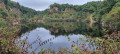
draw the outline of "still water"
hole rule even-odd
[[[24,45],[24,48],[27,49],[29,52],[32,52],[33,51],[37,53],[38,52],[42,51],[43,50],[47,49],[48,50],[50,49],[50,50],[59,51],[61,49],[65,48],[65,49],[70,50],[72,49],[72,45],[74,45],[74,48],[75,46],[78,46],[79,48],[82,48],[82,45],[84,43],[85,48],[87,48],[88,50],[95,50],[98,46],[91,46],[95,44],[95,42],[94,42],[90,45],[90,41],[89,38],[86,37],[85,35],[83,35],[85,32],[89,34],[89,33],[92,33],[91,30],[94,32],[96,31],[95,28],[93,30],[90,28],[89,29],[87,28],[85,29],[85,28],[82,29],[81,24],[79,28],[78,25],[75,26],[72,26],[72,25],[75,25],[75,24],[71,24],[69,23],[64,25],[64,24],[62,24],[60,25],[59,23],[55,24],[52,23],[52,24],[45,24],[44,27],[43,26],[42,27],[37,27],[29,32],[26,32],[26,33],[22,34],[22,36],[18,39],[19,42],[25,42],[25,44],[22,45],[22,46],[19,44],[20,47],[23,47],[23,45]],[[81,30],[84,31],[84,32],[81,32],[79,30]],[[89,29],[90,29],[90,32],[88,32]],[[97,27],[96,29],[98,29]],[[86,29],[88,29],[87,31]],[[90,47],[89,49],[88,47]],[[62,30],[62,29],[64,29]],[[66,31],[66,30],[68,30]],[[53,32],[53,31],[55,31]],[[85,25],[85,24],[84,24]],[[71,27],[70,26],[71,26]],[[83,27],[84,27],[84,26]],[[81,28],[81,29],[80,28]],[[85,30],[85,31],[84,30]],[[94,31],[95,30],[95,31]],[[78,33],[77,32],[78,32]],[[83,33],[83,34],[82,33]]]

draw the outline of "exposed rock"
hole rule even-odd
[[[66,7],[64,12],[69,12],[68,7],[67,9]]]
[[[0,8],[4,9],[5,10],[6,10],[5,6],[3,2],[0,2]]]
[[[64,12],[73,12],[74,10],[75,9],[71,9],[65,8]]]
[[[13,20],[12,25],[16,25],[20,24],[20,20]]]
[[[54,8],[50,8],[50,12],[58,12],[59,10],[59,8],[57,7],[52,7]]]
[[[120,31],[118,31],[118,35],[120,38]]]
[[[13,12],[18,16],[16,17],[19,17],[20,19],[21,15],[21,11],[17,8],[10,8],[9,6],[7,10],[4,3],[0,1],[0,8],[6,11],[8,15],[9,16],[5,18],[7,19],[11,18],[15,18],[15,16],[11,16],[10,13]]]
[[[20,17],[21,15],[21,11],[19,9],[15,8],[10,8],[10,10],[14,12]]]

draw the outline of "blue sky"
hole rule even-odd
[[[81,5],[91,1],[100,1],[98,0],[11,0],[17,2],[18,2],[22,5],[36,10],[41,10],[39,11],[44,10],[48,8],[49,8],[50,4],[56,3],[63,4],[67,3],[70,4],[77,5]]]

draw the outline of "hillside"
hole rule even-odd
[[[44,15],[43,18],[52,18],[50,17],[56,18],[68,18],[69,17],[70,18],[85,18],[83,19],[88,18],[90,17],[87,17],[91,14],[89,13],[93,13],[93,16],[95,21],[99,21],[99,19],[101,19],[102,16],[109,13],[113,8],[113,7],[118,6],[120,5],[116,3],[120,2],[117,0],[105,0],[103,1],[97,1],[89,2],[85,4],[81,5],[77,5],[63,4],[59,4],[55,3],[51,5],[50,4],[50,8],[45,10],[44,12],[43,10]],[[64,17],[63,17],[64,15],[67,16],[68,15],[68,17]],[[69,13],[67,14],[63,14],[65,13]],[[101,17],[99,17],[100,15]],[[61,15],[62,13],[62,16]],[[78,17],[75,17],[76,16]]]
[[[120,5],[120,1],[118,0],[106,0],[102,1],[95,1],[89,2],[85,4],[81,5],[77,5],[63,4],[53,3],[55,4],[50,5],[50,8],[43,11],[42,10],[41,16],[43,17],[40,17],[44,19],[42,20],[66,20],[70,19],[72,20],[76,20],[83,21],[91,19],[89,18],[92,13],[92,17],[94,21],[94,22],[102,24],[105,26],[106,25],[104,24],[108,24],[106,26],[112,27],[112,26],[116,26],[114,27],[113,28],[115,29],[118,24],[119,25],[120,25],[118,22],[120,21],[119,18],[117,21],[113,21],[114,22],[118,23],[117,24],[113,24],[113,22],[112,24],[112,19],[116,19],[116,17],[120,18],[120,16],[118,16],[119,14],[120,8],[119,10]],[[113,15],[115,16],[112,16]]]
[[[11,1],[12,0],[0,0],[0,19],[4,21],[9,20],[11,22],[13,22],[13,24],[17,24],[20,23],[21,18],[32,18],[39,13],[33,9],[26,7],[20,5],[19,3]]]
[[[24,27],[26,25],[23,25],[24,21],[26,21],[26,19],[35,18],[36,15],[38,15],[38,11],[35,10],[27,7],[25,7],[16,2],[9,0],[0,0],[0,54],[2,53],[3,54],[7,54],[12,53],[12,54],[16,52],[12,51],[9,51],[10,49],[17,48],[14,44],[14,38],[18,37],[20,32],[21,32],[22,26]]]
[[[94,38],[93,42],[96,43],[97,41],[97,45],[96,44],[94,45],[98,46],[102,47],[99,50],[95,51],[87,51],[89,52],[87,53],[92,52],[92,54],[98,53],[96,54],[105,54],[109,53],[108,54],[112,53],[112,54],[120,52],[120,14],[120,0],[111,0],[95,1],[89,2],[85,4],[81,5],[62,4],[55,3],[50,5],[48,9],[46,9],[43,11],[37,11],[31,8],[26,7],[21,5],[17,2],[16,2],[9,0],[0,0],[0,54],[29,54],[27,50],[29,50],[30,49],[25,50],[23,49],[25,44],[29,44],[29,43],[25,41],[29,38],[28,37],[24,37],[27,39],[21,40],[20,39],[20,43],[16,43],[16,39],[19,39],[21,36],[21,34],[27,32],[27,34],[29,34],[25,36],[32,35],[28,33],[32,33],[31,30],[34,31],[35,27],[37,30],[39,27],[44,28],[49,32],[48,34],[53,34],[52,36],[55,35],[59,35],[63,34],[69,39],[70,39],[68,34],[79,34],[85,36],[87,35],[88,36],[87,33],[91,36],[97,36],[97,38],[89,37],[86,38],[90,39]],[[33,33],[33,37],[35,37],[38,39],[41,34],[45,34],[47,34],[47,33],[44,32],[44,29],[42,29],[43,31],[42,31],[43,33],[39,34],[40,30],[35,31],[35,33]],[[75,52],[79,52],[78,47],[71,45],[71,47],[75,48],[76,51]],[[16,44],[20,45],[23,47],[21,51],[21,47],[16,46]],[[25,45],[28,46],[32,49],[31,44],[29,45]],[[35,43],[36,41],[35,42],[31,39],[29,39]],[[72,53],[75,54],[74,51],[70,53]],[[46,37],[44,35],[41,37]],[[32,52],[34,54],[35,54],[33,50]],[[45,52],[43,51],[42,51],[42,54]],[[98,25],[93,25],[93,24],[97,24]],[[113,35],[109,35],[109,33],[111,34]],[[84,42],[88,42],[88,39],[87,41]],[[50,36],[48,35],[48,36],[49,38]],[[82,41],[82,40],[83,39],[79,40]],[[34,35],[37,34],[36,36]],[[83,51],[84,52],[87,50]],[[66,52],[68,51],[63,51]],[[38,35],[37,33],[38,31]],[[36,37],[37,35],[38,37]],[[56,36],[55,38],[57,38]],[[72,42],[74,42],[73,40]],[[62,44],[61,42],[60,44]],[[76,53],[78,54],[80,53]],[[91,43],[91,40],[90,41]],[[38,42],[37,43],[38,45]],[[39,43],[40,45],[40,42]],[[43,44],[44,46],[44,43]],[[114,49],[115,48],[117,49]],[[47,37],[47,35],[46,36]]]

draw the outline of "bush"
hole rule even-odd
[[[9,15],[5,12],[7,11],[2,11],[1,13],[4,18],[5,18]]]
[[[6,24],[6,23],[5,19],[1,18],[0,19],[0,27],[7,25]]]
[[[120,28],[120,7],[119,7],[112,9],[103,20],[104,23],[107,24],[108,24],[118,30],[119,28],[120,30],[119,26]]]

